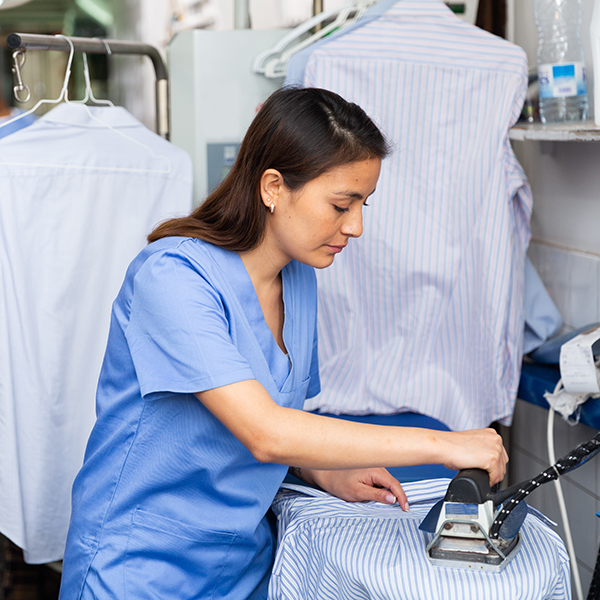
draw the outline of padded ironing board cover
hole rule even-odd
[[[445,494],[449,478],[408,483],[403,486],[410,503],[410,511],[406,514],[398,507],[373,502],[361,503],[347,503],[319,490],[291,485],[281,488],[272,506],[278,522],[278,547],[269,589],[269,600],[297,600],[301,598],[335,599],[454,600],[518,600],[567,599],[571,597],[569,557],[563,542],[549,526],[551,522],[531,507],[521,530],[522,547],[501,573],[484,572],[432,566],[427,559],[425,548],[434,535],[419,531],[418,526],[433,504]]]

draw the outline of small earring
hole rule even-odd
[[[270,207],[270,212],[273,213],[274,211],[275,206],[273,202],[271,202]]]

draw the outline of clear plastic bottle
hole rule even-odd
[[[582,13],[580,0],[535,0],[535,18],[538,31],[538,46],[537,57],[540,92],[540,117],[543,123],[574,121],[582,121],[587,119],[588,111],[587,81],[585,67],[585,61],[581,36]]]

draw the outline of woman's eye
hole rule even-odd
[[[334,209],[338,212],[342,213],[349,212],[350,209],[349,208],[345,208],[334,205]]]

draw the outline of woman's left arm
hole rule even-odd
[[[408,501],[400,483],[384,468],[375,468],[340,470],[320,470],[294,467],[290,467],[290,473],[308,484],[317,486],[331,494],[349,502],[376,501],[387,504],[399,503],[403,510],[408,511]]]

